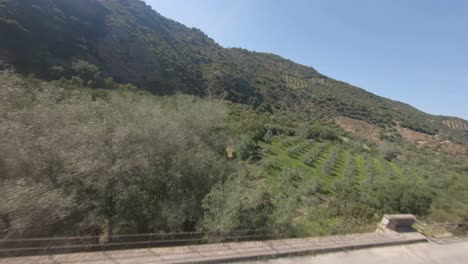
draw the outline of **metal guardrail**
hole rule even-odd
[[[276,234],[270,233],[266,230],[241,230],[227,233],[215,232],[192,232],[170,233],[158,233],[138,234],[116,235],[109,236],[106,242],[102,242],[100,236],[51,237],[47,238],[0,239],[0,257],[22,256],[33,255],[43,255],[65,253],[114,250],[138,248],[161,247],[165,247],[187,245],[195,245],[210,242],[230,242],[247,241],[264,240],[281,237]],[[466,227],[466,223],[428,225],[417,220],[416,221],[420,226],[419,230],[431,240],[438,243],[448,243],[452,241],[468,240],[468,236],[452,236],[454,239],[430,237],[431,230],[436,227],[453,228]],[[337,240],[357,239],[353,235],[346,236],[338,236]],[[376,239],[380,239],[381,235],[375,233]]]
[[[35,255],[40,255],[89,251],[99,251],[136,248],[155,247],[164,247],[202,244],[210,241],[225,242],[264,240],[275,236],[263,230],[242,230],[226,233],[191,232],[173,233],[152,233],[146,234],[114,235],[109,237],[107,242],[100,242],[100,236],[65,237],[40,238],[10,239],[0,239],[0,257],[5,257]]]

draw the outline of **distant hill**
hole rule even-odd
[[[422,112],[406,104],[380,97],[352,85],[329,78],[319,73],[315,69],[298,64],[275,55],[248,51],[241,49],[225,49],[198,29],[190,28],[162,16],[140,0],[1,0],[0,5],[0,33],[2,37],[0,44],[0,59],[16,66],[20,72],[34,73],[43,78],[52,79],[57,77],[51,69],[58,66],[63,67],[65,72],[70,69],[73,62],[80,59],[98,65],[105,76],[110,76],[120,83],[130,83],[158,94],[167,94],[179,92],[205,96],[214,96],[253,106],[261,111],[276,109],[319,112],[332,118],[346,117],[367,122],[383,129],[382,134],[389,134],[397,126],[429,135],[443,135],[458,141],[465,141],[466,120],[434,116]]]

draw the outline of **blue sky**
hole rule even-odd
[[[382,96],[408,103],[428,113],[458,116],[468,120],[468,0],[449,0],[445,1],[433,0],[323,0],[146,0],[154,9],[163,15],[191,27],[199,28],[224,47],[240,47],[261,52],[275,53],[299,63],[313,67],[327,76],[350,83]]]

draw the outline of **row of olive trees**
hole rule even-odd
[[[326,141],[322,143],[318,143],[309,153],[307,153],[305,158],[304,163],[305,164],[309,166],[315,166],[328,147],[331,145],[330,141]]]
[[[312,146],[315,142],[311,140],[308,140],[301,143],[295,145],[286,149],[288,156],[295,158],[299,157],[302,153]]]
[[[72,93],[39,81],[23,80],[11,72],[0,72],[0,187],[0,229],[8,236],[37,236],[61,234],[98,234],[104,232],[138,232],[194,230],[203,216],[202,201],[215,184],[227,178],[233,172],[233,165],[224,158],[226,136],[223,132],[226,110],[223,104],[187,96],[176,96],[163,98],[127,92],[108,91],[105,99],[96,100],[84,91],[77,90]]]
[[[334,147],[322,166],[322,174],[325,175],[330,176],[335,175],[336,171],[335,171],[337,166],[340,161],[342,149],[342,145],[336,145]]]

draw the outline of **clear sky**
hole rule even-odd
[[[154,9],[163,15],[191,27],[199,28],[224,47],[240,47],[255,51],[275,53],[299,63],[313,67],[327,76],[350,83],[382,96],[408,103],[428,113],[458,116],[468,120],[468,0],[297,0],[146,0]]]

